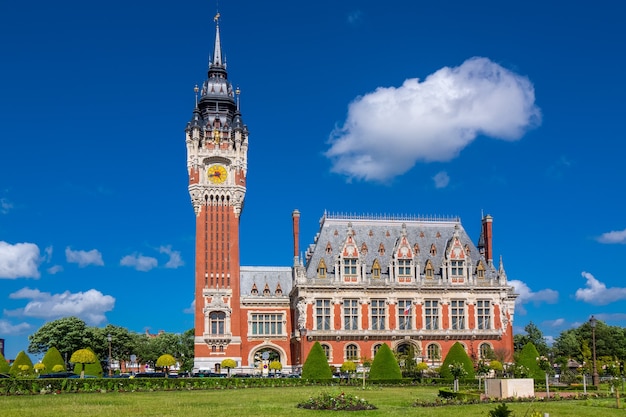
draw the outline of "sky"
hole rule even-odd
[[[594,316],[610,325],[626,327],[626,276],[620,265],[626,257],[626,185],[622,173],[626,149],[623,67],[626,59],[625,11],[620,2],[520,1],[361,1],[269,2],[222,0],[219,5],[222,48],[231,82],[241,89],[241,112],[250,132],[247,193],[241,221],[240,248],[243,266],[290,266],[293,260],[291,211],[301,211],[300,248],[312,243],[323,213],[458,216],[476,244],[483,213],[493,216],[493,249],[496,262],[502,257],[508,277],[519,295],[513,325],[518,333],[532,320],[549,340]],[[0,322],[8,359],[28,348],[28,337],[48,321],[76,315],[92,326],[117,325],[138,332],[182,332],[193,327],[194,255],[195,218],[187,188],[185,130],[195,103],[194,86],[205,81],[209,56],[213,53],[216,1],[111,1],[104,3],[63,0],[53,3],[36,0],[29,2],[0,2]]]

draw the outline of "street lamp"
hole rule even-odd
[[[599,387],[599,376],[597,371],[596,354],[596,347],[595,330],[597,322],[597,319],[592,315],[589,321],[592,331],[592,337],[593,359],[593,367],[592,382],[594,386]]]
[[[108,358],[108,372],[110,378],[112,375],[112,365],[111,344],[112,338],[110,332],[107,336],[109,353]]]

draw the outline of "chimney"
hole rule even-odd
[[[482,229],[484,240],[484,251],[485,257],[488,263],[492,264],[493,260],[492,235],[492,226],[493,218],[488,214],[483,217],[482,224]]]
[[[297,258],[299,251],[299,221],[300,213],[296,208],[292,213],[293,228],[294,250],[294,259]]]

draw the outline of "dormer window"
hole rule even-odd
[[[451,278],[452,282],[463,282],[464,280],[464,261],[460,260],[454,260],[450,262],[451,264],[451,269],[450,267],[451,274]]]
[[[479,262],[476,269],[476,275],[478,279],[484,279],[485,277],[485,269],[484,265],[482,261],[479,261]]]
[[[263,296],[267,296],[271,295],[270,289],[268,284],[266,284],[263,291]]]
[[[381,269],[380,264],[377,259],[376,259],[373,264],[372,269],[372,278],[375,279],[380,279],[381,277]]]
[[[258,295],[258,290],[256,284],[254,283],[252,288],[251,290],[251,294],[254,295]]]
[[[397,261],[398,265],[398,280],[401,282],[407,282],[411,280],[411,260],[409,259],[400,259]]]
[[[343,269],[344,281],[357,281],[357,258],[343,258]]]
[[[437,253],[437,249],[435,244],[433,244],[435,243],[431,244],[430,253],[430,255],[434,257]]]
[[[275,295],[282,295],[283,291],[282,293],[282,289],[280,285],[281,284],[277,284],[276,290],[275,291]]]
[[[325,279],[327,275],[326,276],[327,272],[326,265],[324,261],[324,259],[321,259],[318,265],[317,272],[317,277],[321,279]]]
[[[426,279],[433,279],[434,277],[434,269],[431,261],[429,259],[426,263],[425,270],[425,275]]]

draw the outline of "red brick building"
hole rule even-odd
[[[486,215],[482,220],[482,231],[475,246],[457,218],[360,217],[324,214],[320,223],[320,230],[301,259],[299,252],[299,211],[293,211],[294,264],[282,267],[240,267],[239,244],[239,220],[245,199],[249,132],[239,108],[239,91],[232,88],[223,60],[218,22],[213,55],[206,80],[197,91],[197,103],[186,129],[187,165],[189,176],[189,190],[196,217],[195,304],[195,368],[215,371],[223,359],[232,358],[238,363],[238,372],[267,372],[270,361],[279,360],[286,371],[298,371],[313,343],[320,341],[331,363],[339,366],[345,361],[366,357],[371,359],[383,342],[394,349],[405,351],[411,346],[417,360],[438,365],[453,343],[459,340],[473,358],[478,359],[490,349],[503,358],[511,359],[513,348],[512,326],[516,296],[509,284],[501,261],[498,269],[493,265],[492,218]]]

